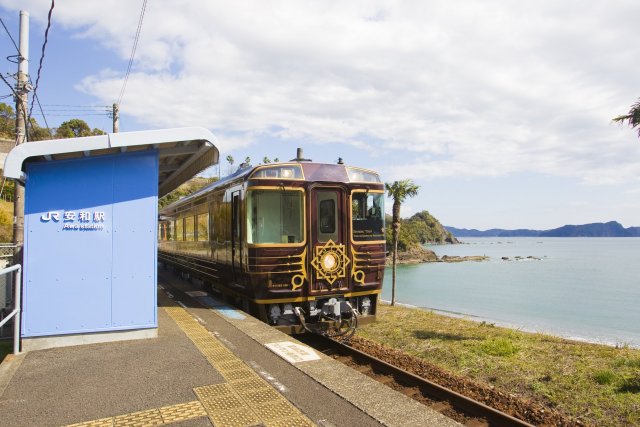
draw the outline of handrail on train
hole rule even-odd
[[[22,268],[21,264],[16,264],[1,270],[0,271],[0,276],[2,276],[17,271],[17,274],[15,282],[15,289],[13,301],[14,301],[14,308],[9,315],[0,321],[0,327],[1,327],[15,316],[14,327],[14,331],[13,354],[19,354],[21,315],[21,284]]]

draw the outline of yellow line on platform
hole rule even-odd
[[[184,309],[179,307],[165,307],[165,311],[169,314],[211,364],[225,379],[226,383],[195,388],[194,391],[207,412],[210,419],[216,427],[246,427],[260,424],[269,427],[294,427],[315,426],[312,422],[273,387],[230,351]]]
[[[69,425],[65,427],[148,427],[160,425],[202,417],[206,417],[207,413],[199,400],[192,402],[184,403],[143,411],[90,421]]]
[[[267,427],[313,427],[313,423],[282,395],[233,353],[190,315],[186,310],[180,307],[165,307],[164,309],[212,366],[224,377],[225,383],[193,388],[198,400],[174,405],[69,425],[65,427],[149,427],[172,423],[207,416],[215,427],[246,427],[260,425]]]

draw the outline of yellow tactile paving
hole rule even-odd
[[[281,398],[280,399],[259,405],[252,406],[252,408],[263,421],[276,421],[280,419],[287,418],[300,415],[299,411],[285,399]]]
[[[225,379],[226,383],[194,388],[193,390],[199,400],[195,401],[70,425],[65,427],[149,427],[182,421],[200,417],[208,416],[215,427],[246,427],[260,425],[268,427],[298,427],[315,426],[312,422],[267,382],[234,354],[190,315],[187,311],[179,307],[164,307],[165,310],[185,333],[207,360]]]
[[[236,359],[237,360],[232,360],[225,362],[220,362],[216,363],[219,372],[228,372],[242,369],[246,368],[246,366],[243,362]]]
[[[209,414],[209,418],[215,427],[234,427],[257,426],[261,425],[260,421],[253,412],[249,411],[244,407],[233,410],[217,412]]]
[[[113,419],[111,416],[110,418],[106,418],[90,421],[79,423],[74,424],[66,426],[67,427],[112,427],[113,425]]]
[[[267,382],[228,349],[185,310],[179,307],[165,307],[167,312],[217,371],[224,377],[227,383],[195,388],[195,392],[215,426],[246,427],[258,424],[276,427],[294,427],[315,426],[312,422]]]
[[[265,427],[314,427],[315,425],[309,421],[307,417],[292,417],[290,418],[286,418],[275,421],[264,423]]]
[[[164,424],[162,418],[158,409],[153,409],[114,417],[114,427],[151,427]]]
[[[161,415],[164,423],[170,423],[201,417],[206,417],[207,413],[199,400],[187,403],[164,407],[159,409]]]
[[[147,427],[160,425],[182,421],[200,417],[205,417],[208,415],[200,401],[190,402],[122,415],[74,424],[65,426],[66,427]]]

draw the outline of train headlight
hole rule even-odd
[[[336,267],[338,262],[333,252],[329,252],[324,255],[321,262],[324,270],[328,272],[333,271]]]

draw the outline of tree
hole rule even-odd
[[[0,103],[0,135],[6,137],[11,138],[15,138],[15,114],[14,109],[10,106],[4,103]]]
[[[638,101],[631,106],[629,111],[627,114],[618,116],[613,119],[613,121],[622,124],[626,123],[632,128],[637,128],[639,138],[640,136],[640,98]]]
[[[272,163],[271,162],[271,161],[266,155],[263,159],[263,163],[266,164]]]
[[[407,197],[413,197],[417,195],[419,188],[411,179],[407,179],[399,181],[394,181],[392,184],[388,183],[384,183],[389,197],[393,199],[392,216],[392,239],[393,243],[392,264],[392,292],[391,305],[395,305],[396,275],[396,269],[398,242],[398,236],[400,228],[400,209],[401,205]]]
[[[233,166],[234,160],[233,156],[229,155],[226,158],[227,162],[229,163],[228,172],[229,175],[233,173]]]
[[[48,140],[53,139],[53,135],[49,129],[47,128],[40,127],[35,118],[31,118],[30,121],[29,132],[28,130],[29,136],[29,141],[35,141]]]
[[[55,138],[70,138],[90,136],[97,135],[103,135],[106,133],[100,129],[94,128],[92,131],[89,126],[84,120],[78,119],[73,119],[64,122],[56,129]]]

